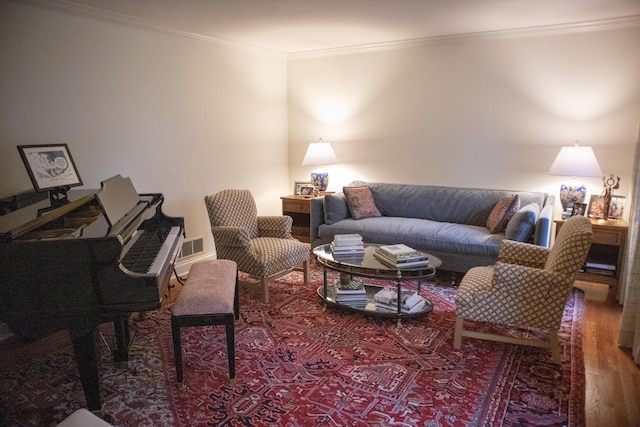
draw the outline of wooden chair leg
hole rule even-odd
[[[262,277],[260,283],[262,287],[263,293],[263,302],[267,305],[269,301],[268,278],[266,277]]]
[[[233,316],[229,316],[225,324],[226,332],[226,337],[228,356],[229,376],[230,380],[235,378],[235,349],[234,326],[234,320]]]
[[[171,321],[172,337],[175,363],[176,375],[177,382],[181,383],[183,380],[182,353],[181,348],[181,339],[180,326],[178,321],[175,317],[171,317]]]
[[[561,353],[558,334],[558,330],[549,330],[549,346],[551,351],[553,363],[557,364],[561,364]]]
[[[304,283],[305,285],[308,284],[309,278],[309,264],[310,264],[309,260],[303,262],[303,273]]]
[[[456,316],[455,332],[454,337],[454,348],[456,349],[460,349],[461,347],[462,336],[463,330],[463,324],[464,320],[462,316]]]
[[[234,298],[234,311],[235,319],[238,320],[239,318],[239,276],[237,272],[236,275],[235,283]]]

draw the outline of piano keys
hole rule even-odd
[[[27,339],[37,339],[60,329],[69,329],[85,395],[90,410],[99,410],[101,406],[99,386],[97,353],[95,347],[95,330],[100,323],[113,322],[118,343],[112,354],[116,362],[128,361],[129,329],[128,324],[130,313],[158,309],[167,290],[184,233],[184,218],[166,216],[162,211],[163,196],[159,193],[138,195],[130,179],[118,175],[102,182],[101,190],[71,190],[62,202],[52,198],[32,198],[35,202],[0,215],[0,320],[5,321],[12,332]]]

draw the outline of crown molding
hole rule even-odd
[[[49,0],[12,0],[17,2],[68,14],[81,17],[128,26],[134,28],[143,29],[173,35],[187,39],[219,47],[236,49],[287,59],[286,53],[236,42],[219,39],[176,29],[165,25],[133,17],[96,8],[90,6],[80,5],[65,0],[61,0],[53,2]]]
[[[287,56],[290,61],[300,59],[307,59],[352,54],[391,50],[430,45],[450,43],[473,42],[491,40],[502,40],[550,36],[577,33],[595,32],[615,30],[627,28],[640,27],[640,15],[594,21],[567,24],[531,27],[519,29],[491,31],[431,37],[345,47],[318,50],[303,52],[291,53]]]
[[[640,26],[640,15],[577,23],[532,27],[517,29],[480,32],[439,36],[334,48],[288,53],[210,37],[175,29],[167,26],[149,21],[88,6],[76,4],[66,0],[51,1],[47,0],[12,0],[19,3],[31,5],[78,16],[171,34],[188,39],[216,46],[243,50],[291,60],[315,58],[390,50],[437,44],[538,37],[567,34],[613,30],[636,27]]]

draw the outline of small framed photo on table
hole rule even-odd
[[[310,195],[313,195],[313,188],[314,188],[313,184],[309,181],[295,181],[294,186],[294,194],[297,195],[307,195],[309,185],[312,189]]]
[[[609,210],[608,219],[621,219],[623,215],[624,211],[625,201],[625,196],[619,196],[613,195],[611,199]]]
[[[313,197],[315,188],[314,185],[310,184],[304,184],[300,186],[299,191],[300,189],[299,195],[302,196],[309,197]]]
[[[596,195],[591,195],[590,199],[588,211],[588,216],[591,218],[604,218],[604,208],[605,210],[604,203],[604,197]]]
[[[587,207],[587,203],[580,203],[576,202],[578,203],[574,203],[571,214],[571,216],[584,216],[586,212]]]

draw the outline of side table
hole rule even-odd
[[[594,240],[588,255],[584,266],[576,279],[591,282],[601,283],[609,285],[609,300],[615,300],[617,292],[620,271],[623,258],[625,245],[628,229],[628,225],[626,221],[622,220],[613,220],[591,219],[594,236]],[[556,236],[566,220],[554,220],[556,227]]]
[[[291,233],[294,238],[306,243],[310,243],[310,205],[311,197],[300,196],[296,195],[290,195],[281,197],[282,203],[282,214],[292,217],[293,223]]]

